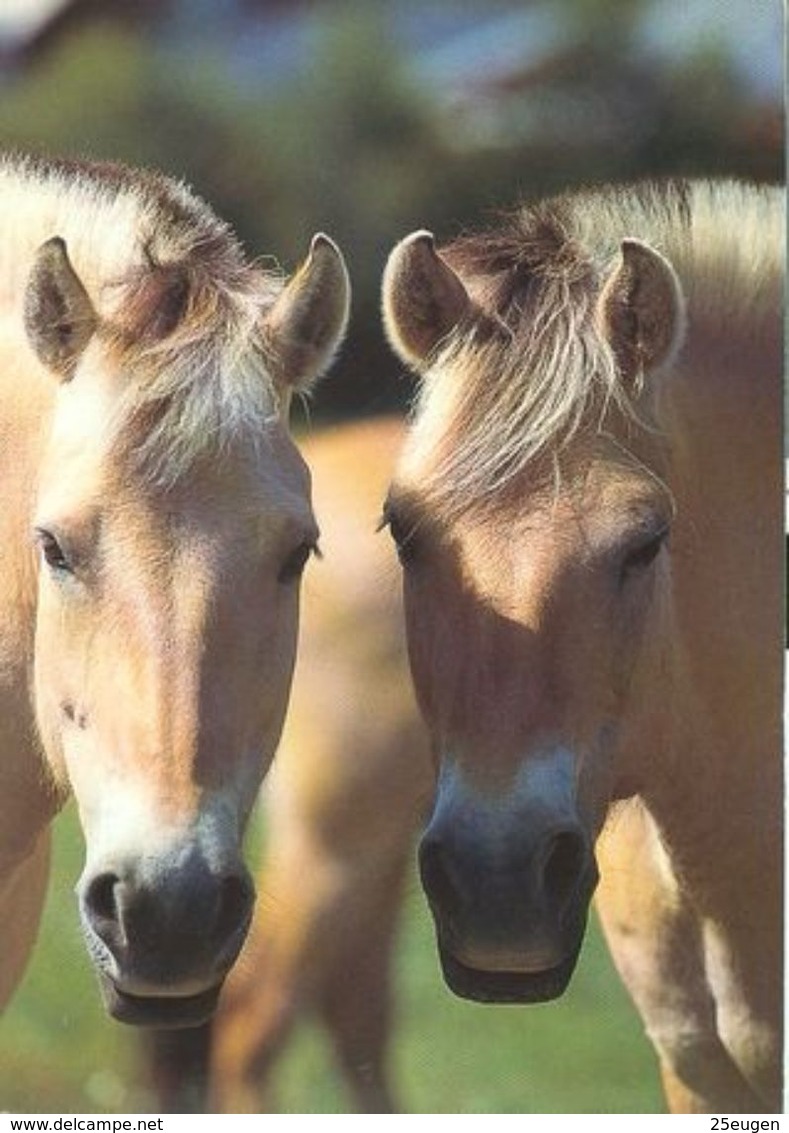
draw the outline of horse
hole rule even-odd
[[[302,266],[289,281],[248,261],[231,230],[192,191],[160,174],[117,165],[9,155],[0,162],[0,390],[0,563],[0,1004],[10,997],[32,949],[46,889],[50,822],[70,792],[76,798],[87,855],[76,893],[84,938],[109,1016],[137,1026],[190,1027],[209,1017],[249,927],[255,891],[240,850],[247,819],[279,737],[295,660],[300,574],[319,542],[307,469],[288,428],[288,405],[329,366],[349,317],[349,283],[341,253],[328,238],[318,233]]]
[[[381,505],[403,436],[403,422],[394,416],[325,427],[299,441],[313,475],[315,512],[321,529],[322,558],[306,575],[302,590],[302,618],[295,677],[283,735],[262,796],[264,845],[257,873],[259,900],[247,942],[223,990],[215,1016],[203,1029],[146,1034],[145,1071],[161,1112],[259,1112],[272,1109],[271,1072],[295,1025],[309,1013],[320,1019],[330,1037],[355,1109],[374,1114],[398,1109],[387,1060],[392,1020],[391,960],[404,885],[411,873],[414,841],[432,798],[432,778],[427,732],[419,718],[408,674],[396,558],[388,542],[378,531]]]
[[[657,1052],[669,1107],[674,1112],[779,1112],[782,1086],[782,572],[781,345],[783,200],[779,189],[727,181],[676,181],[590,188],[519,206],[490,226],[438,247],[431,233],[418,230],[392,248],[381,289],[385,327],[394,352],[421,379],[417,403],[384,510],[402,565],[409,658],[418,701],[435,751],[436,802],[419,847],[419,871],[434,921],[442,975],[456,995],[483,1002],[533,1003],[561,996],[573,973],[594,891],[613,958]]]

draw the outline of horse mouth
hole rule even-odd
[[[132,1026],[162,1029],[177,1029],[197,1027],[210,1019],[216,1008],[222,983],[194,995],[144,996],[132,994],[124,991],[105,975],[100,974],[99,979],[103,1002],[108,1013],[115,1020]]]
[[[550,1001],[561,996],[566,989],[576,966],[581,946],[579,941],[578,946],[556,966],[536,972],[492,971],[473,968],[460,961],[439,943],[439,953],[444,980],[451,991],[461,998],[487,1004],[532,1004]]]

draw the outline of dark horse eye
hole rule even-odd
[[[315,544],[306,541],[295,548],[285,561],[278,575],[278,582],[285,583],[296,581],[301,577],[307,562],[312,554],[317,552]]]
[[[57,538],[49,531],[42,529],[36,529],[36,536],[43,557],[48,566],[54,571],[62,573],[71,573],[72,568]]]
[[[414,560],[417,547],[416,532],[416,524],[399,515],[392,506],[387,503],[384,508],[378,531],[388,526],[400,563],[405,566]]]
[[[669,529],[665,528],[629,550],[622,563],[621,576],[623,581],[630,575],[636,572],[643,571],[653,563],[668,538]]]

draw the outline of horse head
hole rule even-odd
[[[529,1002],[561,995],[575,966],[597,877],[594,845],[610,802],[637,791],[645,749],[634,754],[623,735],[639,702],[639,684],[659,665],[670,564],[671,494],[660,475],[661,443],[640,422],[648,416],[656,372],[670,365],[682,339],[684,302],[675,272],[658,252],[638,241],[626,239],[603,271],[596,271],[548,225],[509,258],[495,238],[439,255],[428,232],[416,233],[393,250],[384,279],[384,314],[390,340],[400,357],[423,377],[419,404],[384,510],[402,562],[411,670],[436,753],[437,803],[420,845],[421,876],[434,917],[445,978],[458,994],[480,1000]]]
[[[144,261],[121,282],[82,281],[61,238],[41,246],[26,289],[25,322],[33,352],[57,385],[47,425],[34,512],[34,536],[39,558],[34,670],[35,710],[46,757],[60,786],[75,793],[86,842],[86,863],[77,888],[84,934],[111,1015],[126,1022],[167,1027],[196,1024],[209,1015],[249,926],[255,891],[242,858],[242,838],[257,790],[278,742],[289,692],[297,635],[300,575],[318,541],[307,469],[288,430],[288,403],[327,366],[347,324],[348,282],[341,254],[327,238],[318,235],[301,270],[285,285],[254,269],[242,278],[206,262],[210,252],[198,246],[187,262]]]

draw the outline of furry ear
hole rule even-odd
[[[343,338],[348,322],[350,302],[350,283],[343,256],[336,245],[324,234],[316,234],[312,240],[308,257],[288,283],[264,319],[264,336],[275,382],[283,391],[304,390],[328,368]]]
[[[598,311],[603,329],[614,353],[623,376],[628,380],[636,382],[645,374],[661,369],[673,360],[684,340],[686,319],[684,298],[680,282],[671,264],[658,252],[646,244],[634,239],[624,239],[621,245],[621,261],[603,286],[598,303]]]
[[[401,241],[390,254],[383,277],[382,298],[384,326],[392,347],[403,361],[417,370],[422,370],[438,344],[461,322],[471,309],[471,300],[460,278],[437,252],[432,234],[426,231],[418,231]]]
[[[24,324],[29,341],[39,359],[63,380],[68,380],[72,375],[77,362],[98,325],[98,317],[87,293],[70,261],[64,239],[54,236],[39,248],[28,282],[24,299]]]

